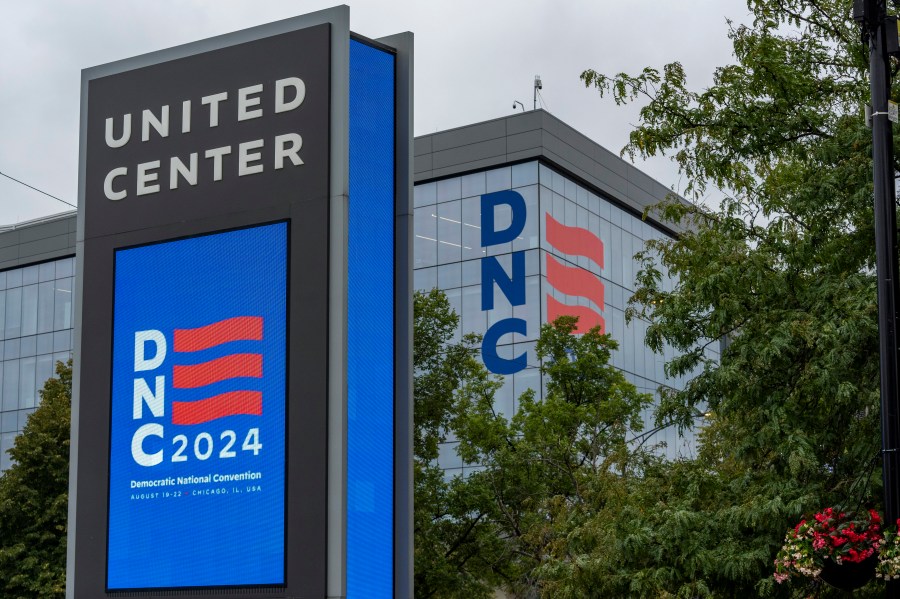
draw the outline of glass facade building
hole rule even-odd
[[[0,471],[6,470],[11,463],[7,450],[12,447],[15,436],[23,430],[28,416],[33,412],[40,400],[39,392],[47,379],[54,375],[56,362],[69,360],[72,348],[74,257],[59,259],[0,272],[0,347],[3,351],[0,366]]]
[[[653,352],[643,343],[649,322],[636,318],[626,323],[625,313],[640,265],[634,258],[648,240],[671,238],[678,231],[642,214],[645,208],[662,200],[669,191],[546,113],[536,112],[519,119],[510,117],[416,140],[418,148],[431,144],[418,156],[414,222],[414,283],[416,290],[442,289],[461,319],[455,340],[468,331],[486,336],[482,351],[488,369],[502,376],[503,385],[495,398],[496,410],[510,416],[517,410],[517,398],[529,388],[544,396],[535,344],[542,325],[565,313],[579,316],[579,323],[601,326],[620,344],[611,361],[639,391],[655,395],[660,387],[682,388],[689,377],[668,378],[663,366],[676,355],[668,346],[661,355]],[[662,444],[661,450],[669,459],[693,454],[695,435],[679,436],[674,428],[666,428],[648,437],[646,444]],[[463,464],[452,438],[441,447],[439,463],[450,476],[479,466]],[[653,406],[644,412],[645,431],[654,428]],[[706,351],[711,360],[718,360],[718,345],[712,343]],[[664,276],[662,286],[669,291],[675,282]],[[519,142],[535,130],[530,146]],[[517,155],[532,154],[534,159],[509,160]],[[488,359],[496,347],[496,359]]]
[[[606,331],[620,344],[611,361],[639,391],[654,394],[660,386],[682,388],[686,378],[669,379],[664,372],[664,363],[674,355],[668,350],[661,355],[653,353],[643,344],[648,322],[638,318],[626,323],[625,312],[639,266],[633,258],[647,240],[664,238],[668,234],[538,160],[420,184],[415,187],[414,252],[414,282],[417,290],[442,289],[461,320],[455,340],[468,331],[485,336],[493,325],[510,318],[525,321],[524,333],[514,332],[498,337],[497,354],[504,362],[526,354],[525,368],[503,375],[504,384],[495,398],[496,410],[510,416],[517,410],[516,399],[528,388],[541,392],[540,364],[534,349],[541,325],[561,313],[579,315],[580,319],[596,314]],[[526,216],[523,228],[512,241],[484,246],[482,209],[494,209],[495,230],[508,230],[513,220],[510,206],[483,201],[486,197],[509,189],[523,198]],[[574,255],[558,248],[548,230],[556,224],[563,224],[562,235],[571,239],[585,231],[600,240],[602,255]],[[691,452],[693,436],[679,437],[674,429],[663,429],[647,442],[665,444],[665,454],[672,458]],[[438,463],[451,475],[466,470],[452,441],[443,445]],[[524,275],[524,298],[504,299],[501,286]],[[501,285],[484,279],[485,260],[493,257],[502,268]],[[584,271],[582,287],[557,282],[559,270],[568,275],[572,268]],[[514,255],[522,254],[524,268],[515,273]],[[649,429],[653,423],[652,407],[643,416]],[[493,306],[488,310],[482,298],[493,294]],[[672,281],[664,277],[664,288],[671,289]],[[708,356],[718,358],[714,347]],[[590,286],[591,277],[599,284]]]

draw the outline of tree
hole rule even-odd
[[[689,428],[706,414],[699,459],[651,468],[615,528],[622,553],[621,571],[642,580],[638,596],[773,596],[810,590],[775,587],[771,577],[773,559],[787,529],[805,513],[830,505],[879,505],[881,500],[877,320],[871,175],[871,134],[860,113],[868,97],[867,52],[850,17],[851,3],[837,0],[748,0],[753,23],[729,26],[736,63],[717,69],[710,88],[693,92],[678,62],[632,75],[606,76],[589,69],[582,80],[620,103],[642,99],[641,119],[624,151],[639,156],[671,153],[689,182],[685,190],[695,200],[714,187],[724,196],[717,208],[672,198],[659,207],[661,215],[688,228],[678,239],[648,243],[629,314],[650,320],[646,341],[655,351],[670,343],[681,354],[666,365],[669,375],[702,370],[683,390],[664,389],[656,423]],[[708,360],[701,348],[725,340],[719,361]],[[673,291],[664,291],[659,283],[665,270],[678,281]]]
[[[642,429],[641,412],[652,398],[638,392],[608,360],[618,344],[595,328],[582,335],[574,335],[577,318],[565,317],[542,327],[536,349],[546,380],[546,395],[541,401],[531,389],[519,397],[517,413],[506,415],[494,410],[495,380],[474,376],[459,391],[452,427],[460,441],[459,453],[466,462],[482,465],[464,481],[475,500],[476,512],[500,540],[492,570],[501,585],[517,597],[531,597],[540,592],[557,598],[556,589],[547,585],[546,565],[555,559],[566,563],[574,557],[570,538],[583,530],[584,521],[611,518],[610,507],[616,504],[615,498],[626,492],[631,480],[641,472],[648,454],[634,443],[634,435]]]
[[[41,391],[41,404],[29,418],[22,434],[18,436],[10,453],[15,462],[0,478],[0,596],[12,598],[35,598],[64,597],[65,590],[70,414],[72,382],[71,359],[68,364],[56,363],[56,377],[48,380]]]
[[[439,445],[448,438],[451,415],[455,412],[456,394],[463,385],[490,384],[488,374],[477,358],[477,337],[465,336],[460,343],[450,343],[459,321],[442,291],[434,290],[428,293],[417,292],[414,297],[414,424],[414,448],[415,500],[414,517],[415,569],[414,582],[416,598],[466,597],[472,599],[490,597],[497,581],[492,569],[502,551],[502,543],[483,512],[481,490],[469,480],[461,477],[449,481],[436,463]]]

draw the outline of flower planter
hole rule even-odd
[[[845,562],[840,565],[830,559],[824,560],[823,569],[819,576],[822,581],[840,590],[851,591],[860,588],[870,581],[875,576],[875,566],[879,562],[876,554],[863,561],[856,563]]]

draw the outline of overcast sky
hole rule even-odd
[[[745,0],[700,0],[668,2],[656,0],[352,0],[351,30],[372,38],[409,30],[415,34],[415,134],[420,135],[511,114],[514,99],[532,109],[534,75],[542,76],[544,109],[614,152],[620,151],[637,116],[637,107],[621,107],[582,85],[577,76],[588,67],[609,74],[679,61],[686,66],[689,86],[698,90],[709,84],[714,67],[733,61],[726,18],[745,23],[749,19]],[[76,204],[80,69],[332,6],[334,2],[311,0],[130,0],[58,0],[5,3],[0,26],[0,171],[65,200]],[[0,176],[0,226],[69,210],[65,205]],[[669,187],[684,188],[675,168],[664,158],[637,165]]]

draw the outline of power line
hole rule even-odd
[[[14,178],[0,171],[0,175],[31,189],[47,196],[65,204],[74,208],[78,208],[76,205],[62,199],[30,185],[20,180]]]

